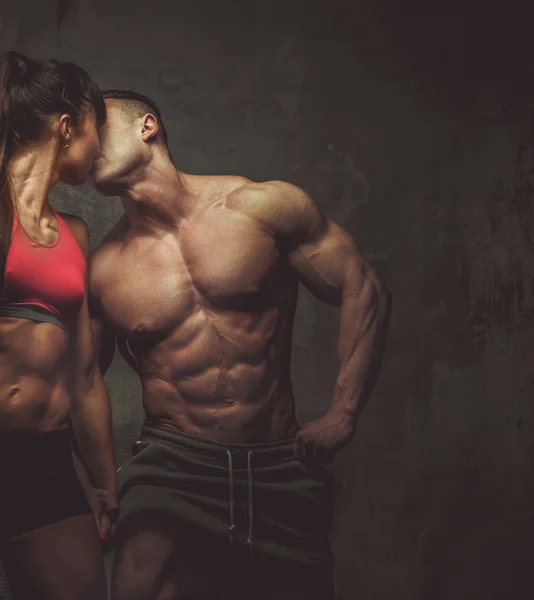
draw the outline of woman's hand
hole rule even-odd
[[[86,491],[87,498],[94,518],[98,528],[101,540],[107,540],[113,535],[118,515],[118,506],[114,495],[108,491],[95,488],[92,488]]]

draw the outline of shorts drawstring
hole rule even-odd
[[[229,479],[230,501],[230,515],[229,534],[229,538],[231,544],[234,540],[234,532],[236,528],[235,521],[235,509],[234,486],[233,459],[231,451],[227,449],[228,463]]]
[[[254,515],[253,508],[253,485],[252,462],[252,455],[253,451],[249,450],[247,457],[248,488],[249,510],[249,531],[247,541],[251,555],[253,554],[253,519]]]
[[[253,526],[254,512],[253,493],[252,450],[248,450],[247,458],[248,499],[249,519],[249,524],[248,537],[246,541],[252,556],[253,552]],[[235,520],[235,487],[233,463],[233,458],[231,450],[227,449],[228,463],[229,493],[229,511],[230,515],[229,530],[229,539],[232,544],[234,540],[234,533],[236,529]]]

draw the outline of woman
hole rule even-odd
[[[106,597],[104,568],[97,527],[75,472],[71,448],[72,432],[94,488],[101,490],[101,498],[109,497],[97,518],[104,538],[109,522],[104,506],[113,507],[115,477],[109,400],[95,360],[86,294],[86,262],[89,246],[88,226],[80,219],[53,211],[48,199],[49,191],[59,180],[74,186],[85,183],[99,149],[98,128],[105,121],[105,106],[99,91],[84,70],[74,64],[30,59],[18,53],[10,52],[0,56],[0,556],[16,599],[101,600]]]

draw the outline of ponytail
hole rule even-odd
[[[8,172],[8,164],[13,152],[13,145],[14,141],[10,132],[10,84],[16,71],[21,77],[27,72],[27,58],[15,52],[9,52],[0,56],[0,291],[3,287],[4,281],[5,267],[10,244],[14,215],[14,206],[11,183]]]

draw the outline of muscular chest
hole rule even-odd
[[[146,239],[126,247],[114,267],[115,273],[101,295],[107,317],[122,331],[131,335],[163,331],[179,325],[196,313],[205,309],[242,310],[254,310],[270,297],[273,276],[278,264],[278,255],[273,238],[246,219],[213,219],[208,215],[183,224],[177,232],[158,239]]]

